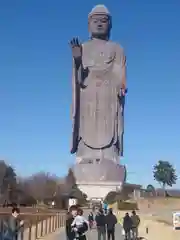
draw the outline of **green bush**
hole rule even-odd
[[[138,210],[138,204],[135,202],[128,202],[118,201],[117,204],[118,210],[128,210],[126,211],[133,210]]]

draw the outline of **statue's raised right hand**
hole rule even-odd
[[[70,46],[72,51],[72,55],[75,61],[78,60],[82,59],[82,45],[79,40],[78,38],[73,38],[70,42]]]

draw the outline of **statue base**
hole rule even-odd
[[[87,195],[88,199],[99,199],[103,200],[107,195],[109,192],[114,191],[121,191],[123,185],[126,179],[126,169],[125,167],[110,160],[104,160],[97,163],[94,162],[90,163],[85,162],[77,163],[74,165],[73,170],[77,183],[78,186],[81,191]]]

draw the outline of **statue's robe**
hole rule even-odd
[[[73,85],[73,91],[72,114],[73,126],[72,153],[76,153],[81,159],[90,158],[102,158],[97,154],[101,154],[105,158],[118,161],[118,156],[123,156],[123,144],[124,122],[124,98],[121,94],[121,89],[126,87],[125,68],[125,57],[122,48],[117,44],[111,41],[95,40],[91,40],[83,44],[83,69],[88,69],[88,73],[85,77],[81,68],[77,71],[73,66],[73,77],[72,81]],[[106,152],[110,150],[110,151],[106,157]],[[92,151],[94,153],[92,157]]]

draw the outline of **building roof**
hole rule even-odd
[[[129,183],[125,182],[127,183],[124,183],[124,187],[132,188],[137,189],[141,189],[142,187],[142,185]]]

